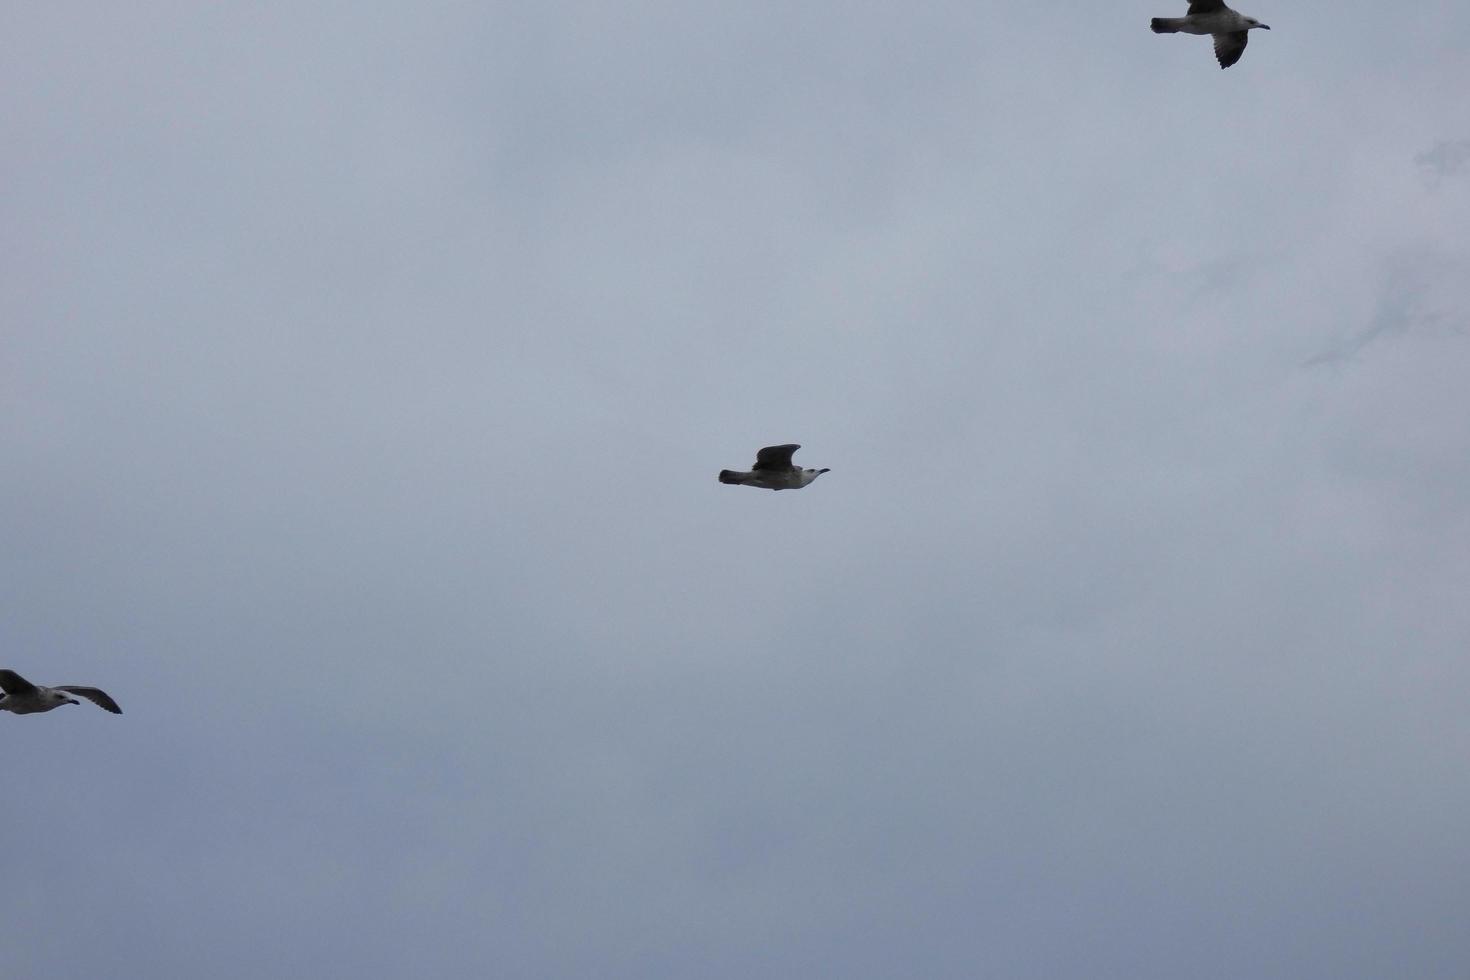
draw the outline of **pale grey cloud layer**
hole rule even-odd
[[[1230,73],[1146,28],[1169,7],[934,5],[548,4],[50,5],[12,12],[1,45],[0,399],[2,662],[34,678],[102,685],[125,709],[0,718],[9,766],[4,961],[16,976],[1029,977],[1463,978],[1469,965],[1470,417],[1466,412],[1470,188],[1449,149],[1463,141],[1467,11],[1447,2],[1382,13],[1364,2],[1249,11],[1274,27]],[[755,493],[714,481],[759,445],[787,441],[832,473],[800,493]]]

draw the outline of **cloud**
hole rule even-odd
[[[1306,367],[1336,364],[1354,360],[1369,346],[1383,339],[1438,332],[1464,336],[1470,321],[1470,312],[1463,309],[1451,312],[1432,305],[1446,296],[1445,286],[1461,282],[1469,270],[1444,253],[1415,252],[1399,255],[1383,270],[1375,308],[1366,325],[1305,362]]]
[[[1441,141],[1429,150],[1416,155],[1414,160],[1417,165],[1441,179],[1460,175],[1470,168],[1470,139],[1456,141]]]

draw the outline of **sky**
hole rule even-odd
[[[1455,978],[1470,975],[1470,424],[1465,380],[1470,370],[1470,7],[1250,0],[1262,22],[1239,65],[1219,71],[1206,39],[1148,31],[1169,4],[501,2],[198,4],[12,4],[0,48],[0,658],[33,682],[100,685],[126,714],[81,707],[0,719],[6,771],[2,962],[13,977],[1044,978]],[[825,476],[797,494],[721,486],[715,475],[785,441]]]

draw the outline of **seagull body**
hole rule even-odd
[[[751,486],[775,490],[804,488],[829,469],[804,469],[796,467],[792,462],[792,455],[800,448],[800,444],[786,444],[759,449],[756,462],[750,472],[722,470],[719,475],[720,483]]]
[[[9,711],[16,714],[39,713],[49,711],[64,704],[81,704],[73,695],[80,695],[112,713],[121,714],[121,709],[111,697],[98,688],[69,685],[46,687],[32,684],[12,670],[0,669],[0,689],[5,693],[0,698],[0,711]]]
[[[1256,28],[1271,29],[1254,18],[1245,16],[1226,6],[1223,0],[1191,0],[1186,17],[1179,18],[1152,18],[1151,29],[1156,33],[1187,33],[1199,35],[1212,35],[1216,57],[1222,70],[1236,63],[1244,52],[1248,39],[1248,30]]]

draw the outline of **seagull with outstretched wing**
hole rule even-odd
[[[81,704],[73,695],[77,695],[90,701],[107,711],[116,714],[122,714],[121,708],[106,692],[94,687],[70,685],[47,687],[33,684],[14,671],[0,668],[0,688],[4,693],[0,697],[0,711],[9,711],[16,714],[25,714],[46,712],[65,704]]]
[[[793,453],[800,448],[800,444],[785,444],[761,448],[751,472],[722,470],[719,475],[720,483],[751,486],[775,490],[790,489],[799,489],[807,486],[823,473],[829,472],[829,468],[813,469],[803,469],[795,466],[792,461]]]
[[[1181,18],[1152,18],[1151,29],[1156,33],[1174,33],[1181,32],[1199,35],[1212,35],[1216,57],[1222,69],[1230,67],[1239,61],[1247,45],[1249,30],[1257,28],[1270,30],[1269,26],[1253,18],[1245,16],[1228,7],[1222,0],[1191,0],[1186,16]]]

